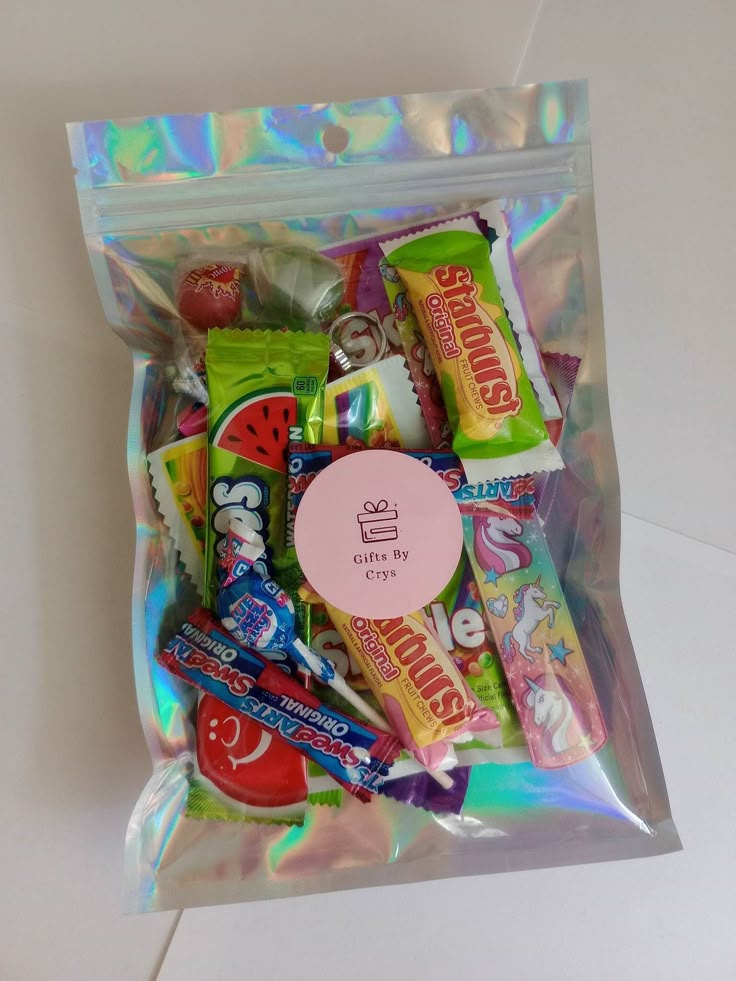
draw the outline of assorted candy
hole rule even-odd
[[[457,668],[419,613],[379,620],[349,615],[326,602],[326,608],[333,623],[343,638],[349,655],[357,661],[370,687],[381,705],[392,728],[420,762],[433,770],[445,759],[446,749],[438,744],[473,730],[482,731],[497,727],[498,723],[492,712],[482,708],[466,687]],[[308,602],[321,600],[305,584],[301,593]]]
[[[606,740],[605,724],[535,507],[533,478],[563,466],[552,440],[559,438],[563,414],[528,321],[503,212],[493,203],[476,211],[317,252],[292,244],[253,246],[238,256],[199,257],[179,268],[174,292],[193,362],[177,361],[177,385],[186,399],[175,424],[182,437],[149,454],[148,463],[158,506],[187,573],[205,605],[192,614],[158,655],[158,664],[198,688],[196,762],[186,811],[192,818],[301,824],[313,806],[340,806],[341,788],[365,803],[377,793],[435,813],[461,814],[473,768],[523,745],[536,767],[566,767],[596,752]],[[465,552],[446,586],[426,608],[382,619],[345,613],[305,584],[293,536],[300,500],[316,476],[349,453],[391,448],[424,462],[451,491],[462,515]],[[382,554],[368,549],[399,535],[400,515],[387,499],[367,503],[355,517],[366,548],[354,561]],[[574,382],[563,354],[550,361],[566,408]]]
[[[246,649],[206,610],[200,608],[185,621],[156,659],[163,667],[256,723],[272,736],[287,743],[317,763],[351,794],[364,802],[379,790],[391,764],[398,756],[401,746],[397,738],[350,717],[325,704],[261,655]]]
[[[464,553],[453,576],[442,591],[424,611],[426,621],[480,703],[492,712],[500,724],[501,744],[506,747],[523,744],[520,725],[497,653],[484,603],[468,557]],[[459,460],[451,451],[433,450],[400,450],[428,465],[453,493],[461,510],[472,509],[490,494],[499,495],[513,487],[526,490],[531,486],[531,479],[492,483],[472,489],[476,499],[471,498],[471,490]],[[362,447],[356,446],[314,446],[307,444],[292,444],[289,451],[289,501],[292,508],[297,511],[303,494],[320,472],[333,462]],[[348,655],[340,634],[325,609],[311,616],[312,644],[322,650],[323,645],[330,657],[343,656],[346,667],[346,677],[355,688],[366,684],[354,657]]]
[[[160,910],[654,854],[679,847],[649,716],[620,601],[617,556],[619,502],[603,360],[603,324],[590,175],[588,100],[584,82],[554,84],[71,124],[69,134],[83,232],[105,317],[132,352],[133,369],[127,453],[136,529],[132,648],[141,721],[153,756],[153,772],[134,809],[125,839],[125,909]]]
[[[230,528],[220,559],[220,587],[218,592],[217,609],[221,622],[237,639],[251,650],[264,651],[269,658],[274,654],[287,655],[305,671],[313,674],[319,681],[334,688],[375,726],[382,729],[386,728],[385,721],[356,693],[345,682],[328,659],[314,651],[296,635],[295,613],[294,606],[288,594],[265,573],[256,571],[255,564],[264,554],[264,545],[259,535],[245,526],[238,531]]]

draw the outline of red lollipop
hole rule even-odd
[[[210,329],[230,326],[240,318],[241,312],[240,268],[232,265],[221,263],[211,264],[191,270],[180,280],[177,290],[176,301],[180,316],[192,327],[204,331]]]

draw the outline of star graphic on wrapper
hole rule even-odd
[[[492,583],[495,587],[499,578],[500,578],[498,573],[495,569],[491,569],[486,572],[485,583]]]
[[[528,536],[528,541],[531,543],[535,543],[540,540],[540,536],[537,530],[532,530]]]
[[[574,651],[566,647],[563,638],[560,641],[552,645],[546,644],[550,652],[550,663],[554,660],[558,660],[562,665],[566,667],[566,657]]]

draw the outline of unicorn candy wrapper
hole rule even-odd
[[[527,493],[514,497],[513,491],[488,508],[463,515],[464,541],[500,655],[514,704],[524,732],[533,764],[542,768],[558,768],[574,764],[598,751],[606,743],[607,731],[581,646],[535,510],[531,485]]]

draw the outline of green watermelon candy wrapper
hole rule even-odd
[[[293,521],[287,521],[286,451],[292,439],[316,444],[321,440],[324,414],[324,394],[329,358],[329,341],[326,335],[293,331],[220,329],[209,331],[206,360],[209,401],[208,447],[208,504],[205,581],[205,601],[211,608],[215,607],[217,554],[231,521],[241,522],[257,530],[265,541],[268,570],[290,594],[296,592],[301,576],[293,541]]]

